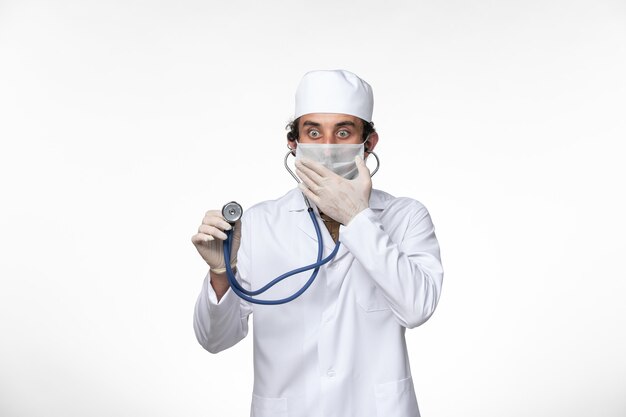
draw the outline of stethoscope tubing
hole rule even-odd
[[[230,265],[230,262],[226,262],[226,271],[228,280],[232,290],[242,299],[254,304],[269,305],[277,305],[286,303],[292,301],[300,296],[308,289],[315,279],[321,266],[329,262],[334,258],[338,251],[341,243],[338,241],[330,255],[322,260],[323,250],[323,243],[320,228],[312,208],[309,207],[307,211],[314,225],[318,242],[318,253],[316,262],[307,266],[301,267],[286,273],[274,279],[263,287],[257,290],[251,291],[245,289],[240,285],[235,276]],[[283,280],[296,274],[307,271],[313,269],[312,274],[300,290],[288,297],[276,300],[265,300],[253,298],[255,296],[265,292]],[[226,231],[227,237],[223,244],[225,259],[230,259],[232,247],[232,236],[233,230]]]
[[[323,253],[323,242],[320,228],[313,210],[310,203],[303,193],[303,197],[307,206],[307,211],[313,223],[317,237],[318,245],[318,252],[316,262],[312,264],[285,273],[274,279],[260,289],[252,291],[247,290],[242,287],[237,280],[229,262],[226,262],[226,272],[228,281],[231,288],[240,298],[253,304],[268,305],[277,305],[286,303],[294,300],[304,293],[314,281],[318,274],[320,267],[329,262],[335,257],[338,252],[340,245],[340,241],[337,242],[333,251],[326,258],[322,259]],[[296,274],[308,271],[313,270],[308,280],[297,292],[290,296],[285,298],[274,300],[265,300],[252,297],[262,294],[285,279]],[[230,260],[232,249],[232,236],[234,229],[225,232],[227,237],[223,244],[224,259]],[[287,162],[289,155],[294,155],[293,150],[291,147],[284,158],[284,165],[287,170],[298,183],[302,182],[289,167]],[[377,165],[373,172],[370,175],[371,178],[378,170],[380,166],[380,161],[377,155],[373,152],[369,151],[376,159]]]

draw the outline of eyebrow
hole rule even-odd
[[[345,122],[340,122],[335,125],[336,127],[349,126],[354,127],[356,126],[354,122],[350,121],[343,121]]]
[[[354,122],[350,121],[344,121],[335,124],[335,127],[349,126],[354,127],[356,126]],[[321,124],[316,122],[310,121],[305,121],[304,123],[303,121],[303,126],[310,126],[319,127],[322,125]]]
[[[303,124],[303,126],[309,126],[320,127],[321,125],[322,124],[310,121],[305,121]]]

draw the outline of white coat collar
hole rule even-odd
[[[286,205],[288,211],[306,211],[307,207],[302,194],[298,187],[288,192],[285,198],[289,200]],[[392,196],[380,190],[372,189],[369,204],[371,210],[381,210],[385,208],[389,200],[393,198]],[[316,207],[313,209],[317,212]]]
[[[285,197],[288,201],[285,205],[288,211],[298,215],[297,226],[300,230],[317,242],[317,237],[311,223],[310,217],[306,213],[307,207],[301,192],[298,188],[289,191]],[[370,208],[376,212],[384,209],[390,199],[394,198],[385,192],[373,189],[370,198]],[[324,256],[327,256],[334,248],[334,243],[328,231],[321,221],[317,207],[313,206],[320,228],[324,245]],[[341,258],[346,252],[346,248],[342,245],[335,259]]]

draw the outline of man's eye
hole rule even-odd
[[[349,132],[345,130],[341,130],[336,134],[341,138],[348,138],[346,137],[350,136],[350,132]]]
[[[320,132],[316,130],[312,130],[308,133],[311,138],[318,138],[320,136]]]

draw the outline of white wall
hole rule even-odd
[[[72,1],[0,0],[0,416],[243,416],[248,414],[252,379],[251,338],[214,357],[195,342],[191,322],[193,306],[206,270],[190,241],[205,211],[235,198],[245,206],[281,195],[294,184],[281,165],[285,150],[284,127],[292,111],[294,90],[304,71],[341,67],[355,72],[373,84],[376,100],[374,119],[380,135],[381,170],[374,179],[375,187],[418,199],[428,206],[437,227],[446,273],[440,307],[428,324],[407,333],[418,397],[424,417],[626,416],[626,310],[624,166],[623,142],[626,137],[626,3],[617,0],[529,1],[317,1]]]

